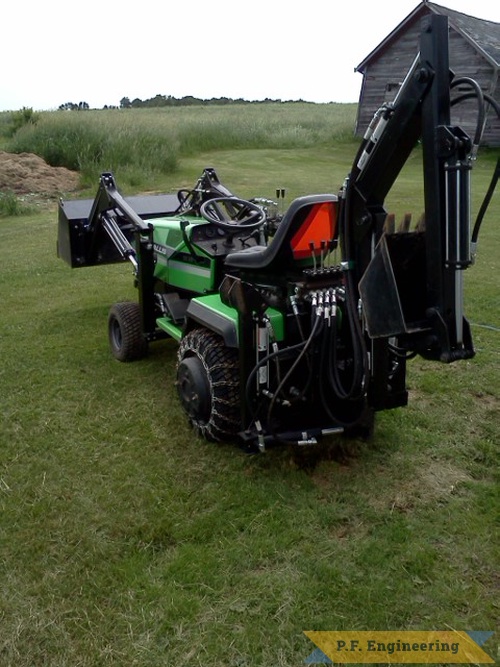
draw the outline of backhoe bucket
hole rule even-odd
[[[371,338],[390,337],[419,331],[425,319],[426,303],[425,242],[423,233],[414,232],[410,233],[383,234],[377,246],[373,257],[360,282],[359,287],[367,329]]]

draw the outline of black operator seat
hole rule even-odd
[[[276,233],[269,244],[265,246],[258,245],[228,254],[225,260],[225,267],[231,269],[280,271],[294,267],[306,268],[315,264],[316,259],[328,243],[336,237],[337,207],[338,199],[336,195],[330,194],[315,194],[297,198],[291,204],[280,223]]]

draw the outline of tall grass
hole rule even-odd
[[[167,174],[173,172],[177,166],[177,151],[167,136],[155,132],[153,127],[126,125],[106,117],[91,113],[56,112],[44,114],[39,124],[22,127],[14,136],[8,147],[12,152],[32,152],[42,156],[51,166],[61,166],[81,172],[83,183],[95,182],[99,173],[105,171],[120,172],[124,179],[134,186],[144,183],[156,173]]]
[[[30,213],[31,208],[20,200],[15,193],[9,190],[4,191],[0,191],[0,217],[4,217],[25,215]]]
[[[228,150],[244,148],[302,148],[317,145],[332,145],[336,141],[353,136],[356,105],[335,104],[319,105],[305,103],[289,104],[263,104],[214,107],[110,110],[75,112],[60,111],[43,113],[36,124],[23,125],[13,136],[7,148],[14,152],[33,152],[42,156],[51,166],[62,166],[81,172],[84,183],[93,184],[102,171],[113,171],[122,181],[134,186],[149,184],[156,176],[175,172],[182,157],[214,150]]]
[[[196,154],[205,151],[224,149],[271,148],[283,149],[292,148],[305,148],[317,145],[333,145],[335,141],[353,137],[356,104],[344,105],[339,104],[315,105],[306,103],[288,104],[247,105],[218,108],[216,112],[210,107],[202,107],[199,111],[194,110],[177,117],[174,130],[178,140],[180,155]]]

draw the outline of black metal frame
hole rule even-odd
[[[422,20],[420,51],[394,103],[382,109],[375,123],[366,136],[355,162],[344,192],[343,218],[341,225],[345,258],[353,264],[353,301],[360,296],[359,282],[366,312],[380,322],[370,322],[375,330],[397,301],[401,305],[403,326],[393,332],[405,349],[447,362],[473,356],[474,352],[467,322],[463,316],[462,272],[470,263],[469,174],[471,167],[472,141],[463,131],[450,125],[450,85],[453,78],[448,59],[448,22],[445,16],[429,16]],[[384,200],[410,154],[420,140],[422,145],[425,204],[425,233],[414,232],[401,242],[387,239],[388,246],[379,243],[383,237],[386,212],[383,207]],[[424,284],[418,286],[423,307],[417,322],[406,321],[404,312],[413,310],[411,302],[416,293],[410,288],[412,277],[402,264],[411,254],[418,255]],[[380,270],[381,265],[395,275],[394,292],[385,309],[378,290],[362,289],[366,284],[381,281]],[[388,247],[399,242],[397,266],[390,266],[395,257],[389,254]],[[373,244],[379,244],[374,255]]]

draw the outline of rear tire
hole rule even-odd
[[[178,352],[177,379],[177,388],[181,404],[192,425],[204,438],[214,441],[226,440],[236,435],[241,428],[241,421],[239,407],[239,371],[237,350],[226,347],[221,337],[206,329],[195,329],[187,334],[181,341]]]
[[[147,354],[148,346],[142,331],[140,308],[139,304],[135,302],[121,302],[113,305],[109,312],[108,321],[108,335],[111,352],[116,359],[123,362],[133,361],[142,358]]]

